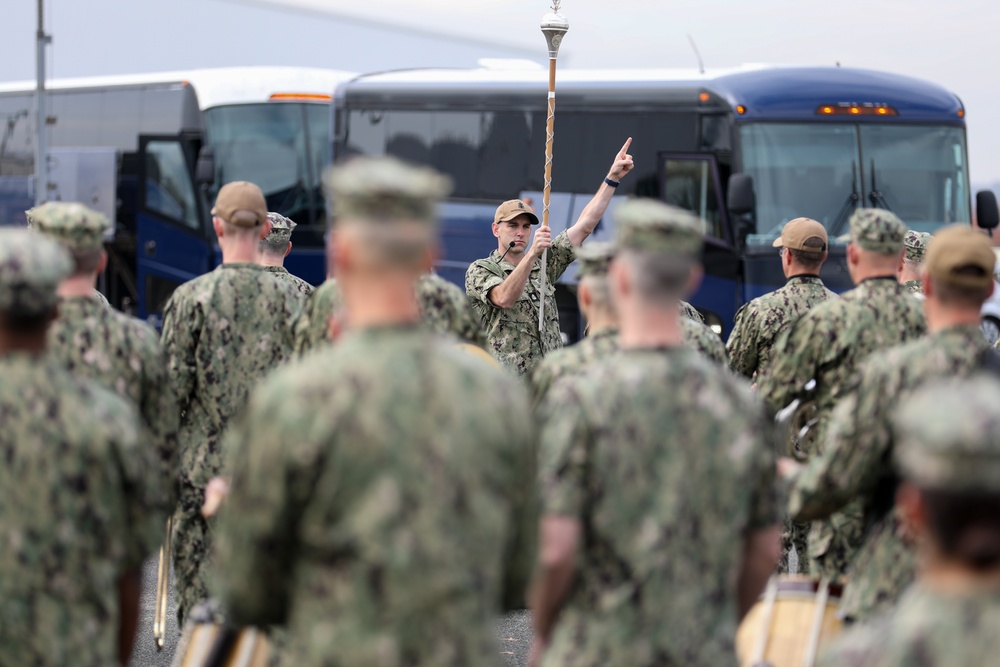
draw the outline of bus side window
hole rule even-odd
[[[717,168],[710,156],[694,157],[667,156],[663,158],[663,199],[668,204],[691,211],[706,221],[706,234],[725,240],[726,236],[722,227],[722,221],[720,213]]]
[[[181,145],[173,141],[151,141],[146,145],[145,184],[145,207],[151,211],[194,230],[200,230],[196,200],[187,164]]]

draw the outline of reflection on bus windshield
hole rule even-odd
[[[854,209],[853,198],[857,195],[857,206],[876,206],[892,209],[912,228],[930,232],[943,224],[969,220],[969,196],[963,131],[957,127],[757,123],[741,127],[744,168],[754,178],[757,206],[757,227],[747,240],[750,245],[770,244],[787,221],[802,215],[818,220],[834,233],[846,232],[846,220]]]
[[[264,192],[270,209],[292,218],[301,224],[322,222],[323,208],[320,186],[322,168],[329,159],[329,106],[317,104],[277,103],[265,103],[217,107],[207,110],[205,114],[209,141],[214,151],[216,170],[215,186],[237,180],[245,180],[258,184]]]

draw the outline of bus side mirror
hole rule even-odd
[[[994,230],[1000,223],[1000,215],[995,194],[991,191],[983,190],[976,193],[976,219],[978,227],[985,230]]]
[[[211,185],[215,180],[215,166],[214,153],[212,148],[208,146],[202,146],[199,152],[195,169],[195,178],[198,185],[205,187]]]
[[[753,179],[750,175],[741,173],[734,173],[729,178],[727,190],[727,202],[728,210],[735,216],[739,216],[751,214],[755,211],[755,199],[753,183]]]

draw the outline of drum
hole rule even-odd
[[[821,648],[841,632],[843,625],[836,613],[842,591],[841,586],[818,581],[802,575],[783,575],[772,577],[763,596],[744,618],[738,629],[736,640],[737,653],[741,667],[813,667]]]
[[[231,629],[217,624],[207,623],[192,623],[186,625],[173,660],[172,667],[267,667],[270,650],[268,639],[264,633],[254,628]]]

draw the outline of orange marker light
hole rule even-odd
[[[710,96],[707,92],[703,92],[699,94],[699,100],[702,102],[707,102],[710,100]]]
[[[299,93],[275,93],[270,96],[268,100],[275,101],[306,101],[329,102],[332,100],[332,96],[327,94]]]
[[[856,107],[851,107],[850,112],[852,114],[856,114],[854,115],[860,114],[860,109]]]
[[[883,107],[881,107],[877,109],[877,114],[880,115],[886,115],[887,113],[887,109]]]
[[[963,109],[959,109],[961,110],[958,110],[957,114],[959,118],[964,118],[965,114],[964,110]]]
[[[834,114],[834,108],[829,106],[825,106],[821,108],[821,113],[826,115],[830,115]]]
[[[737,105],[736,110],[738,114],[742,115],[746,113],[746,107],[742,105]]]

